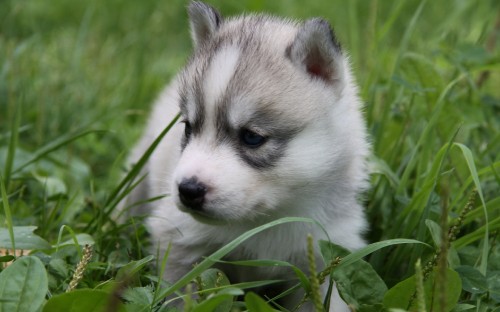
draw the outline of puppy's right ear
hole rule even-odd
[[[212,7],[202,2],[196,1],[192,1],[188,7],[188,13],[190,21],[191,30],[191,34],[195,45],[195,47],[199,47],[216,32],[220,25],[222,21],[222,17],[218,11]]]
[[[341,48],[329,23],[325,20],[318,18],[314,18],[305,22],[299,29],[295,39],[291,45],[287,50],[287,55],[294,64],[308,73],[311,77],[320,79],[328,83],[337,84],[341,89],[343,80],[343,58]]]

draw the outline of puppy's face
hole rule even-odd
[[[331,110],[329,105],[336,96],[324,81],[309,77],[286,59],[285,53],[278,54],[280,59],[266,59],[258,55],[248,54],[234,45],[227,45],[208,56],[195,58],[185,70],[181,77],[180,96],[181,100],[180,107],[185,130],[182,138],[181,157],[174,173],[172,187],[172,195],[178,207],[204,222],[229,222],[249,220],[273,215],[276,209],[281,209],[322,184],[334,166],[338,148],[332,136]]]

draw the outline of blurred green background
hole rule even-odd
[[[4,0],[0,2],[0,130],[5,134],[17,106],[23,105],[23,123],[31,128],[24,131],[21,142],[29,146],[41,145],[68,131],[89,125],[113,131],[116,135],[108,135],[92,142],[80,156],[95,157],[91,162],[107,164],[136,138],[144,116],[158,92],[184,63],[191,50],[186,11],[187,1],[171,0],[128,1],[124,0],[52,1]],[[394,108],[390,100],[378,101],[374,98],[377,88],[386,88],[400,72],[401,52],[414,52],[424,56],[436,71],[448,70],[450,65],[457,65],[457,70],[466,63],[489,63],[499,44],[494,45],[494,51],[487,51],[486,40],[492,29],[499,6],[498,1],[427,1],[407,38],[405,34],[421,1],[278,1],[247,0],[243,1],[209,1],[225,15],[263,11],[282,16],[303,19],[315,16],[322,16],[331,22],[343,45],[351,56],[354,71],[361,86],[362,95],[367,104],[371,126],[375,128],[378,115],[371,112]],[[500,84],[497,66],[487,82],[493,89]],[[102,175],[105,166],[94,172]],[[77,144],[79,148],[85,148],[85,144]]]

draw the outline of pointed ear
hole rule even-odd
[[[192,1],[188,7],[188,13],[190,21],[191,33],[194,43],[196,47],[200,46],[209,38],[213,35],[219,27],[220,23],[222,22],[222,18],[219,12],[210,6],[202,2],[196,1]]]
[[[322,79],[324,82],[337,84],[343,81],[343,57],[340,44],[338,42],[328,22],[319,18],[315,18],[305,22],[299,29],[295,39],[287,51],[289,57],[294,64],[308,73],[311,77]]]

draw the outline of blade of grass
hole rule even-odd
[[[490,232],[499,231],[500,229],[500,217],[497,217],[489,222],[488,225],[484,225],[477,229],[459,238],[451,244],[457,249],[457,250],[461,248],[465,247],[482,238],[483,238],[486,232],[486,227]]]
[[[309,289],[309,281],[305,273],[296,266],[290,263],[285,261],[274,260],[262,259],[257,260],[250,260],[228,261],[218,260],[217,263],[222,263],[239,266],[262,267],[275,267],[279,266],[284,267],[288,267],[293,270],[296,275],[300,281],[304,289]]]
[[[62,234],[64,230],[67,230],[69,232],[70,236],[72,239],[77,250],[77,251],[79,258],[82,258],[82,251],[80,247],[80,245],[76,236],[75,233],[72,228],[66,225],[62,225],[59,231],[58,238],[56,246],[56,251],[58,251],[62,238]]]
[[[150,304],[151,311],[153,311],[156,304],[162,282],[161,284],[166,268],[167,263],[171,248],[171,244],[169,244],[162,258],[162,262],[160,267],[160,271],[158,277],[158,281],[153,295],[153,299],[151,302],[151,306]],[[158,252],[156,253],[159,253],[159,249]]]
[[[442,164],[447,153],[449,151],[450,145],[446,143],[439,151],[436,155],[433,165],[424,182],[422,187],[412,198],[409,204],[405,207],[396,221],[396,225],[392,232],[391,236],[395,236],[398,234],[407,237],[413,232],[417,224],[421,222],[421,218],[425,213],[426,206],[428,207],[431,194],[433,189],[435,188]],[[400,230],[404,223],[405,225],[404,230]],[[409,218],[413,215],[417,217]]]
[[[487,175],[495,175],[495,171],[496,169],[500,169],[500,161],[498,161],[494,163],[484,168],[483,168],[477,172],[478,177],[483,177],[483,180],[485,180]],[[472,175],[467,178],[458,192],[458,194],[467,194],[467,191],[471,186],[474,182]],[[457,198],[452,202],[451,206],[453,207],[460,206],[458,207],[463,207],[465,203],[465,200],[467,200],[467,196],[463,196],[462,199],[462,203],[459,203],[459,202],[461,198],[457,196]]]
[[[410,39],[416,26],[416,24],[427,1],[422,1],[413,15],[408,25],[402,38],[398,53],[396,55],[396,60],[393,68],[392,77],[398,69],[401,61],[402,56],[405,54],[408,49]]]
[[[6,219],[7,226],[9,231],[9,235],[11,240],[12,247],[14,256],[15,256],[15,250],[16,250],[14,233],[13,229],[12,214],[10,208],[9,201],[8,203],[8,198],[5,187],[4,182],[2,175],[0,175],[0,185],[2,200],[3,205]]]
[[[432,248],[431,246],[423,242],[417,240],[411,239],[390,239],[379,242],[373,243],[360,249],[355,251],[342,259],[339,265],[335,266],[333,270],[336,270],[343,267],[351,264],[357,261],[374,252],[383,248],[395,245],[408,244],[412,244],[423,245],[427,247]]]
[[[85,11],[85,12],[79,26],[75,43],[75,46],[73,51],[72,64],[72,68],[75,72],[79,72],[81,69],[82,54],[85,50],[85,39],[87,38],[89,30],[89,26],[91,22],[94,15],[95,9],[95,5],[90,5]]]
[[[107,132],[104,130],[87,130],[79,132],[66,134],[60,137],[36,151],[31,158],[26,162],[13,170],[14,173],[18,172],[24,168],[42,158],[52,152],[80,138],[84,136],[88,135],[92,133],[98,133]]]
[[[169,287],[162,291],[156,300],[161,300],[172,294],[188,283],[202,272],[207,269],[242,243],[253,236],[263,231],[272,227],[291,222],[302,222],[319,224],[317,222],[311,219],[294,217],[285,217],[260,226],[244,233],[223,247],[206,258],[193,269]]]
[[[375,30],[375,40],[373,40],[373,44],[369,51],[378,51],[380,47],[380,55],[388,54],[387,51],[391,45],[383,44],[383,43],[390,29],[393,29],[394,24],[400,16],[402,10],[404,6],[407,2],[403,1],[396,1],[391,9],[391,13],[385,20],[383,25],[378,29],[380,30]],[[372,70],[367,73],[368,77],[365,82],[362,89],[362,94],[368,94],[368,92],[373,86],[375,81],[376,81],[382,70],[378,62],[373,63],[377,70]],[[368,112],[367,116],[373,116],[374,105],[369,105],[367,108]]]
[[[488,256],[489,240],[489,226],[488,213],[485,202],[481,185],[479,179],[473,156],[471,151],[468,147],[460,143],[456,143],[453,145],[459,147],[465,159],[474,182],[476,188],[480,197],[483,209],[485,222],[485,229],[483,247],[480,265],[479,269],[482,274],[486,276]]]
[[[476,208],[469,212],[465,218],[463,222],[463,225],[467,225],[481,217],[484,213],[482,209],[478,209],[478,207],[476,207]],[[488,214],[492,213],[494,215],[500,205],[500,196],[496,198],[491,200],[486,203]],[[482,206],[482,202],[480,205]]]
[[[348,255],[341,260],[339,264],[334,267],[330,273],[330,277],[334,271],[345,266],[347,266],[357,261],[374,252],[383,248],[395,245],[406,244],[422,244],[431,248],[431,246],[423,242],[411,239],[392,239],[374,243],[373,243],[358,250]],[[301,287],[301,283],[297,283],[297,284],[291,287],[280,294],[272,298],[270,301],[275,301],[288,295],[292,293]],[[320,245],[325,262],[330,262],[334,259],[328,259],[326,256],[325,248],[329,248],[328,245],[329,241],[320,241]]]
[[[431,194],[435,189],[442,171],[444,160],[449,153],[452,146],[452,143],[455,139],[458,133],[460,128],[458,128],[450,139],[448,144],[447,144],[439,151],[438,155],[433,163],[427,179],[423,185],[427,186],[422,189],[427,189],[425,197],[426,197],[425,207],[423,209],[422,213],[418,215],[419,217],[414,219],[419,220],[418,224],[416,239],[422,241],[424,240],[427,229],[425,222],[429,217],[430,212],[432,204],[432,198]],[[417,259],[421,256],[422,252],[421,246],[416,246],[413,250],[410,259],[410,263],[412,264],[416,263]],[[414,207],[414,209],[419,209],[418,207]],[[407,226],[411,229],[413,226]],[[410,233],[405,233],[408,235]]]
[[[18,143],[19,133],[20,120],[21,120],[22,105],[18,105],[15,114],[14,120],[11,131],[10,140],[8,147],[7,158],[5,163],[4,174],[5,178],[4,187],[8,191],[10,182],[13,164]]]
[[[122,180],[118,186],[112,191],[105,204],[104,220],[107,220],[120,200],[116,200],[123,191],[126,185],[132,182],[140,172],[156,148],[164,137],[176,123],[180,117],[180,114],[178,114],[157,137],[133,167],[128,173]],[[92,228],[96,226],[95,224],[97,217],[90,222],[85,229],[87,231]]]
[[[285,282],[285,280],[264,280],[260,281],[255,281],[238,283],[227,285],[222,286],[214,288],[203,289],[202,291],[198,291],[192,293],[194,294],[199,294],[208,293],[228,288],[248,289],[262,287]]]
[[[109,205],[109,207],[114,207],[120,203],[125,197],[133,191],[135,187],[136,187],[146,178],[147,174],[143,174],[139,179],[134,179],[129,181],[129,182],[125,188],[124,191],[117,195],[114,199]],[[131,207],[124,207],[123,211],[119,212],[116,217],[117,219],[122,216],[122,214],[127,213],[127,210],[131,209]],[[106,220],[106,219],[110,214],[105,213],[105,214],[101,216],[101,219]],[[141,202],[145,202],[145,203],[153,201],[154,198],[150,198],[143,201]],[[165,196],[157,196],[156,199],[160,199],[164,197]],[[133,207],[135,205],[139,205],[139,203],[133,203]]]
[[[411,174],[417,163],[418,159],[416,156],[419,149],[428,139],[428,137],[436,125],[446,102],[445,99],[448,94],[452,89],[459,81],[463,79],[463,75],[461,75],[449,83],[440,95],[438,99],[432,116],[416,144],[411,154],[410,159],[403,173],[401,178],[400,183],[396,191],[397,194],[403,194],[404,188],[408,185],[408,181]]]

